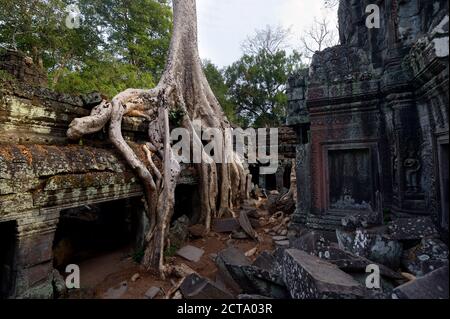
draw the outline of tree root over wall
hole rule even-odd
[[[119,94],[110,101],[105,101],[93,109],[90,116],[73,120],[67,133],[70,139],[76,140],[87,134],[99,131],[109,123],[109,138],[138,176],[144,185],[148,216],[151,224],[150,230],[146,237],[147,245],[143,262],[147,268],[157,270],[163,277],[169,270],[165,269],[163,254],[166,245],[169,226],[173,214],[175,189],[181,170],[170,145],[169,113],[181,114],[181,125],[191,133],[191,148],[199,147],[203,150],[202,137],[194,126],[194,121],[201,121],[203,128],[219,128],[224,132],[230,125],[210,87],[203,72],[198,51],[196,4],[195,0],[173,0],[174,27],[167,64],[159,84],[154,89],[129,89]],[[218,166],[206,152],[202,150],[202,163],[196,165],[200,178],[200,189],[202,221],[209,232],[212,218],[233,214],[233,206],[241,199],[248,198],[249,179],[241,158],[231,148],[231,152],[222,151],[223,163]],[[122,133],[122,121],[124,116],[135,116],[139,114],[149,120],[149,140],[143,147],[148,163],[144,163],[124,140]],[[224,137],[222,143],[224,151],[229,148]],[[160,170],[155,163],[158,158],[162,163]]]

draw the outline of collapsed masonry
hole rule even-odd
[[[47,89],[46,79],[27,57],[17,51],[3,51],[0,55],[0,68],[5,71],[0,86],[0,223],[1,234],[0,279],[0,298],[52,298],[61,279],[59,273],[65,272],[64,266],[74,261],[79,253],[86,254],[94,243],[105,243],[107,247],[113,245],[115,239],[130,237],[136,250],[141,249],[149,225],[142,200],[143,191],[139,180],[111,145],[104,131],[83,138],[79,144],[73,144],[66,137],[67,128],[73,119],[88,115],[92,109],[102,101],[102,97],[95,93],[81,96],[62,94]],[[177,186],[171,241],[176,241],[176,228],[178,220],[188,217],[190,223],[195,224],[200,217],[198,178],[193,167],[185,165]],[[290,189],[292,160],[295,156],[296,133],[289,127],[280,129],[279,159],[280,167],[276,174],[269,177],[257,175],[259,169],[255,167],[255,184],[259,182],[269,189]],[[124,119],[124,135],[130,145],[145,163],[146,156],[138,145],[146,140],[146,122],[140,118],[128,117]],[[288,210],[294,211],[294,201],[289,197]],[[134,229],[131,234],[126,228]]]
[[[101,102],[102,98],[97,94],[78,96],[56,93],[46,88],[45,78],[29,60],[18,52],[5,51],[0,54],[0,66],[16,79],[4,75],[0,83],[0,234],[1,238],[0,263],[0,298],[49,298],[53,296],[54,270],[67,256],[58,252],[64,244],[64,238],[59,238],[58,228],[63,227],[69,232],[77,222],[86,241],[89,236],[106,229],[99,228],[89,231],[83,221],[100,222],[106,218],[106,225],[120,226],[120,223],[129,223],[134,230],[133,239],[137,246],[142,245],[148,223],[142,200],[143,192],[140,182],[122,158],[107,141],[107,135],[103,132],[84,138],[80,144],[70,144],[66,137],[67,128],[73,119],[88,115],[93,107]],[[124,135],[132,146],[146,139],[146,126],[143,120],[136,118],[126,118],[124,122]],[[178,184],[195,193],[198,178],[190,167],[185,166]],[[116,223],[107,217],[113,215],[114,210],[127,212],[130,216],[125,216]],[[126,237],[131,235],[123,231],[104,238]],[[134,150],[146,161],[140,147]],[[194,216],[197,212],[193,206],[191,211]]]
[[[289,80],[288,125],[294,128],[300,141],[297,147],[297,205],[287,247],[263,253],[252,263],[243,253],[231,247],[219,253],[216,262],[221,272],[242,299],[281,298],[315,299],[340,298],[448,299],[448,159],[448,83],[449,75],[448,52],[448,2],[444,0],[385,0],[371,1],[340,0],[339,10],[340,45],[315,54],[309,72],[301,72]],[[229,294],[216,284],[193,274],[180,287],[184,298],[204,298],[207,292],[226,299]],[[381,13],[381,29],[369,29],[365,25],[365,6],[376,3]],[[367,267],[380,270],[380,287],[367,286]]]
[[[282,298],[313,299],[449,299],[448,271],[448,70],[448,2],[415,0],[406,1],[392,0],[366,1],[341,0],[339,10],[341,45],[315,54],[309,72],[304,71],[290,79],[288,121],[300,140],[296,154],[297,205],[287,242],[273,252],[263,252],[253,261],[235,247],[230,247],[218,253],[215,259],[222,280],[212,281],[193,273],[182,282],[179,296],[189,299],[238,297],[242,299]],[[365,7],[374,2],[381,8],[381,28],[369,30],[365,25]],[[367,270],[379,269],[379,283]],[[259,184],[268,189],[267,179]]]
[[[287,138],[292,145],[292,129],[297,133],[297,207],[287,249],[279,248],[274,253],[264,252],[252,262],[242,253],[230,248],[219,253],[216,260],[220,273],[229,281],[223,286],[192,273],[180,287],[182,297],[189,298],[380,298],[448,298],[448,249],[445,242],[448,237],[448,55],[448,5],[446,1],[376,1],[382,10],[382,29],[368,31],[364,25],[364,9],[368,2],[344,0],[340,5],[341,45],[316,54],[309,74],[302,74],[290,80],[290,99]],[[23,82],[2,80],[0,93],[0,297],[51,297],[54,291],[55,241],[58,225],[74,216],[79,220],[95,218],[93,211],[102,211],[104,202],[118,201],[126,211],[136,210],[136,242],[141,241],[146,224],[140,183],[113,148],[109,147],[103,132],[84,139],[82,144],[70,145],[64,134],[70,121],[86,114],[102,100],[98,95],[72,96],[56,93],[44,88],[45,80],[27,60],[17,59],[17,53],[8,52],[0,58],[0,64]],[[126,118],[124,124],[124,133],[131,145],[145,140],[145,122],[136,118]],[[286,178],[292,152],[287,149],[281,170],[273,177],[261,177],[261,185],[266,188],[287,188]],[[383,288],[372,290],[365,287],[366,267],[371,264],[379,265]],[[194,186],[198,178],[186,166],[180,184]]]
[[[377,1],[381,11],[382,29],[368,29],[365,25],[365,8],[371,1],[353,1],[347,0],[340,3],[339,20],[342,45],[328,49],[315,55],[309,73],[293,77],[290,82],[289,125],[299,125],[301,144],[298,148],[298,180],[299,198],[297,216],[299,222],[318,229],[333,229],[340,224],[340,218],[350,212],[381,212],[384,218],[430,216],[444,234],[448,234],[448,62],[448,1],[395,0]]]
[[[396,0],[364,1],[342,0],[339,6],[340,45],[315,54],[309,72],[301,72],[289,80],[288,124],[296,129],[300,143],[297,148],[297,207],[294,217],[293,236],[301,238],[305,226],[311,230],[336,233],[339,247],[347,252],[375,261],[396,270],[401,270],[420,277],[448,264],[448,222],[449,200],[448,180],[449,144],[448,94],[449,66],[448,61],[449,29],[448,2],[440,0],[428,1],[418,0],[402,1]],[[375,3],[380,7],[381,29],[366,28],[366,6]],[[417,290],[415,297],[425,292]]]

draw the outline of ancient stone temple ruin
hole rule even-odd
[[[201,223],[199,177],[194,166],[184,164],[175,194],[175,207],[168,238],[172,245],[163,253],[171,262],[173,273],[163,283],[139,267],[139,273],[127,277],[128,284],[148,275],[152,282],[138,298],[197,299],[383,299],[448,298],[448,132],[448,86],[449,74],[448,51],[448,2],[443,0],[341,0],[339,6],[340,45],[315,53],[310,68],[291,77],[288,84],[288,113],[286,126],[279,129],[278,151],[279,171],[270,175],[259,174],[259,165],[249,165],[253,186],[250,198],[235,206],[229,216],[212,218],[210,234]],[[110,142],[104,130],[71,143],[65,135],[72,120],[87,115],[104,100],[99,94],[73,95],[57,93],[47,88],[47,79],[29,58],[16,51],[0,51],[0,298],[51,298],[68,296],[64,281],[65,266],[103,249],[115,249],[125,245],[141,253],[149,226],[141,182]],[[123,134],[128,144],[143,162],[150,165],[140,145],[147,140],[148,121],[137,117],[124,117]],[[368,28],[365,23],[367,5],[374,3],[380,8],[380,28]],[[107,286],[100,298],[121,298],[128,286],[126,281],[117,288]],[[380,279],[378,287],[367,286],[367,267],[377,267]]]
[[[142,187],[130,168],[107,142],[106,134],[102,132],[83,140],[78,144],[70,144],[66,137],[67,126],[75,118],[88,115],[93,106],[99,104],[103,98],[97,94],[75,96],[57,93],[45,88],[44,76],[23,56],[11,50],[0,55],[0,66],[20,80],[2,79],[0,86],[0,204],[1,265],[0,288],[1,297],[29,297],[50,298],[53,294],[53,269],[70,262],[70,256],[60,254],[68,237],[79,245],[78,250],[90,249],[89,244],[103,237],[112,239],[104,245],[114,245],[116,239],[124,239],[118,245],[131,241],[137,247],[141,244],[148,225],[142,200]],[[197,178],[187,166],[179,183],[190,200],[179,203],[194,215],[196,208],[191,198],[195,197]],[[126,120],[125,136],[131,142],[145,138],[146,128],[141,119],[130,118]]]
[[[376,1],[381,11],[381,28],[368,29],[365,23],[366,15],[365,8],[374,1],[340,1],[339,11],[340,45],[315,54],[309,72],[299,74],[290,80],[290,100],[288,124],[296,127],[301,143],[298,147],[298,205],[295,219],[299,223],[315,229],[332,230],[341,225],[341,218],[354,213],[369,213],[378,214],[379,221],[423,216],[430,217],[446,239],[448,235],[448,212],[449,208],[448,185],[448,41],[448,1],[394,0]]]

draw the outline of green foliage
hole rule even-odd
[[[155,84],[155,80],[151,73],[145,72],[133,65],[122,62],[111,60],[110,62],[102,61],[88,61],[83,69],[77,72],[73,72],[66,69],[62,71],[60,81],[53,87],[58,91],[69,93],[88,93],[94,91],[100,92],[109,98],[113,97],[120,92],[130,87],[141,88],[152,88]]]
[[[167,259],[168,258],[175,256],[176,253],[179,249],[179,247],[175,245],[172,245],[168,247],[164,253],[164,255]]]
[[[286,86],[289,76],[298,70],[303,67],[301,60],[301,55],[295,51],[289,56],[284,49],[272,53],[267,50],[260,50],[258,54],[252,55],[244,55],[241,59],[230,66],[225,73],[226,83],[229,88],[229,94],[231,102],[238,107],[236,110],[240,118],[244,120],[244,126],[264,127],[269,126],[276,127],[284,124],[287,103]]]
[[[13,81],[14,79],[14,77],[10,74],[7,72],[3,70],[0,70],[0,81],[5,82],[9,81]]]
[[[129,87],[153,87],[163,70],[171,36],[172,14],[168,0],[46,0],[0,0],[0,45],[19,49],[28,55],[48,73],[52,88],[69,93],[84,93],[96,90],[110,97]],[[77,5],[82,15],[80,28],[71,29],[66,26],[67,10],[69,4]]]
[[[230,99],[228,93],[229,88],[226,83],[224,75],[224,70],[221,70],[209,60],[203,60],[202,63],[203,70],[207,79],[212,90],[219,102],[225,114],[230,122],[240,126],[241,120],[238,116],[236,112],[236,107]]]
[[[183,118],[186,114],[185,113],[182,109],[178,108],[179,109],[171,110],[169,113],[169,120],[171,124],[177,126],[181,126],[181,123]]]

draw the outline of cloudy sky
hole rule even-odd
[[[292,47],[299,47],[301,33],[314,22],[314,17],[320,17],[325,15],[336,25],[337,16],[336,9],[325,9],[323,6],[324,0],[197,0],[199,32],[199,44],[201,57],[210,59],[216,64],[222,67],[231,64],[241,56],[241,43],[257,29],[264,29],[266,25],[280,25],[286,28],[291,28],[293,35],[291,41]]]

